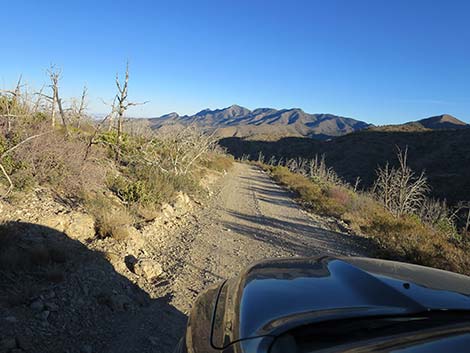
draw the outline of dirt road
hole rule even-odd
[[[363,242],[352,236],[332,231],[329,223],[320,217],[307,214],[294,202],[290,193],[276,184],[263,172],[252,166],[237,163],[231,171],[222,179],[211,204],[195,215],[190,224],[166,241],[167,247],[161,249],[162,264],[168,276],[159,289],[162,298],[134,318],[132,322],[123,322],[121,332],[115,335],[116,339],[109,352],[171,352],[183,331],[187,315],[198,294],[213,283],[236,275],[247,265],[257,260],[273,257],[298,256],[309,256],[321,254],[366,255],[366,249]]]

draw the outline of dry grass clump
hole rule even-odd
[[[95,226],[96,236],[99,238],[104,238],[111,237],[117,240],[124,240],[130,236],[129,227],[133,225],[135,221],[134,217],[130,214],[128,210],[121,206],[117,203],[113,203],[110,199],[103,197],[97,197],[92,199],[88,199],[86,203],[86,207],[88,211],[95,219]]]
[[[225,172],[229,170],[233,165],[234,160],[233,157],[214,153],[209,155],[201,161],[201,165],[207,168],[221,172]]]
[[[150,222],[156,219],[160,214],[160,208],[155,205],[147,205],[137,204],[130,207],[130,213],[136,216],[142,222]]]

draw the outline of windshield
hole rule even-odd
[[[465,334],[467,345],[470,344],[470,312],[432,312],[420,315],[371,318],[348,320],[338,320],[319,324],[303,326],[290,331],[278,337],[271,346],[270,353],[279,353],[283,352],[300,353],[318,352],[323,350],[334,351],[346,351],[363,352],[362,348],[367,347],[366,351],[382,351],[383,347],[388,347],[385,351],[390,351],[389,343],[396,349],[407,348],[406,352],[416,352],[413,350],[409,351],[407,347],[432,342],[453,336]],[[460,340],[445,341],[449,344],[462,341]],[[376,346],[380,342],[380,347]]]

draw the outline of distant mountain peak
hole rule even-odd
[[[378,131],[387,131],[394,132],[392,131],[411,132],[419,131],[440,130],[452,130],[470,128],[470,125],[460,120],[449,114],[442,114],[427,118],[396,125],[387,125],[375,127],[371,127],[370,129]]]
[[[202,110],[195,114],[195,116],[199,116],[204,115],[213,111],[209,108],[206,108]]]
[[[226,108],[226,109],[230,109],[245,110],[249,110],[246,108],[236,104],[232,104],[232,105]]]
[[[171,112],[171,113],[166,114],[160,117],[160,118],[165,119],[175,119],[180,117],[180,115],[179,114],[175,112]]]
[[[248,109],[244,107],[234,104],[230,106],[220,110],[222,111],[226,111],[234,114],[241,115],[243,114],[244,115],[251,113],[251,110]]]
[[[465,128],[469,127],[469,125],[451,115],[447,114],[444,114],[435,116],[419,120],[416,122],[424,127],[424,128],[436,130],[437,129],[456,129]]]

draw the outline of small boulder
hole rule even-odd
[[[80,241],[84,241],[88,239],[93,238],[95,234],[95,223],[93,217],[89,215],[83,213],[77,212],[71,212],[70,219],[65,231],[70,238],[75,239]]]
[[[163,269],[161,265],[157,262],[153,260],[138,260],[134,265],[134,273],[149,280],[151,280],[154,278],[160,277],[163,273]]]

